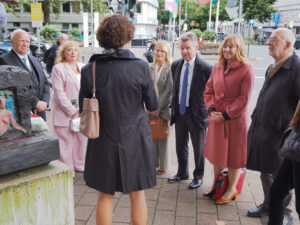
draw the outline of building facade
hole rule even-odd
[[[83,32],[83,16],[82,18],[83,7],[82,2],[76,0],[72,1],[68,0],[69,1],[61,1],[58,11],[54,8],[50,8],[50,24],[58,27],[62,32],[66,33],[70,32],[73,28],[77,28]],[[140,0],[135,4],[132,21],[136,26],[136,35],[142,35],[146,34],[148,35],[155,36],[155,30],[158,24],[157,16],[158,2],[157,0]],[[35,28],[32,27],[31,20],[31,14],[30,3],[22,3],[18,9],[16,9],[17,16],[7,12],[7,25],[6,30],[12,30],[18,28],[23,28],[27,29],[32,32],[35,32]],[[111,10],[107,13],[100,16],[100,20],[106,15],[113,13],[119,13],[124,15],[130,17],[128,9],[128,5],[129,3],[118,0],[114,0],[107,2],[106,0],[103,3],[108,5]]]

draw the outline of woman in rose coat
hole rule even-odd
[[[52,122],[55,136],[59,139],[60,153],[60,161],[61,161],[69,165],[73,168],[73,175],[75,171],[82,172],[84,169],[84,136],[79,132],[74,132],[70,130],[70,120],[79,116],[78,99],[80,87],[81,69],[84,64],[80,63],[80,58],[79,47],[77,43],[73,41],[68,41],[61,45],[58,51],[57,63],[52,70],[52,87],[53,93],[51,98],[52,118]]]
[[[229,181],[227,189],[223,195],[215,202],[218,204],[228,204],[232,199],[236,199],[237,192],[236,186],[240,173],[240,169],[246,166],[247,142],[247,119],[246,112],[247,106],[251,93],[253,82],[253,78],[252,67],[245,63],[245,47],[243,39],[237,35],[231,35],[226,38],[220,47],[219,54],[219,61],[214,67],[211,76],[206,85],[206,89],[204,95],[205,102],[209,115],[209,126],[204,151],[205,156],[214,166],[214,172],[215,176],[221,173],[226,168],[228,168],[228,173]],[[211,191],[203,192],[204,196],[208,195]]]

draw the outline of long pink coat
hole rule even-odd
[[[210,119],[204,151],[204,156],[213,164],[225,168],[241,168],[246,166],[247,150],[247,120],[246,111],[248,102],[251,94],[253,82],[253,76],[252,67],[249,65],[235,60],[224,72],[224,65],[216,64],[213,69],[212,74],[206,85],[204,96],[205,102],[207,109],[211,107],[215,107],[217,112],[221,112],[225,111],[230,118],[230,120],[225,120],[221,122],[215,122]]]
[[[72,132],[69,127],[69,125],[72,115],[77,111],[76,107],[72,105],[71,100],[77,100],[79,96],[80,85],[76,76],[68,63],[59,63],[54,66],[52,72],[52,88],[53,92],[51,98],[51,102],[52,122],[53,126],[54,134],[59,140],[60,152],[60,160],[65,163],[71,166],[75,170],[80,171],[84,171],[84,137],[81,133],[77,132]],[[80,72],[84,64],[78,63],[77,65]]]

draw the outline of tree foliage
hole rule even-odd
[[[159,4],[159,7],[157,13],[157,17],[160,25],[161,24],[168,24],[169,22],[169,11],[166,11],[165,8],[165,0],[158,0]]]
[[[187,5],[187,18],[189,21],[193,21],[199,24],[201,28],[202,27],[206,28],[206,25],[209,20],[209,16],[210,4],[203,4],[199,5],[196,1],[189,0],[188,4]],[[164,4],[165,0],[159,0],[158,17],[159,23],[162,24],[168,24],[169,20],[169,12],[164,10],[165,6]],[[230,20],[230,19],[225,9],[227,2],[226,0],[221,0],[220,4],[219,21],[221,21]],[[181,10],[182,12],[181,19],[185,19],[185,8],[187,0],[182,0],[181,3]],[[215,21],[217,8],[218,7],[214,6],[212,8],[212,21]]]
[[[270,21],[270,20],[272,17],[272,13],[276,12],[275,11],[274,7],[272,5],[277,1],[275,0],[243,0],[243,16],[246,21],[250,21],[251,19],[255,19],[260,22],[263,23]]]

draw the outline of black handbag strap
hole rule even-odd
[[[96,62],[97,61],[93,61],[92,66],[92,77],[93,87],[92,91],[93,93],[93,97],[91,98],[96,98],[96,91],[95,76]]]

